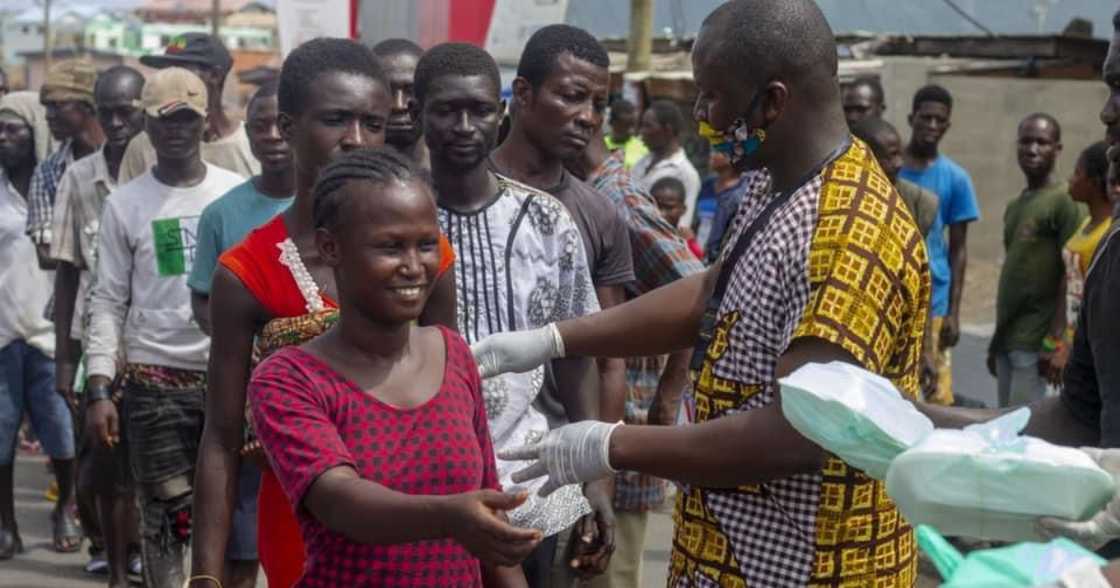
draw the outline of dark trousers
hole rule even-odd
[[[152,588],[176,588],[182,587],[190,526],[194,468],[203,427],[204,389],[153,390],[133,384],[126,384],[124,391],[124,412],[122,420],[140,513],[141,543],[145,586]]]

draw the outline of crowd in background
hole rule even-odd
[[[668,99],[639,105],[610,94],[608,53],[590,33],[563,24],[544,27],[527,41],[507,105],[496,63],[482,48],[450,42],[426,50],[403,38],[366,46],[343,38],[310,40],[287,55],[278,80],[261,85],[241,112],[224,106],[221,95],[233,60],[215,36],[189,32],[143,62],[154,74],[119,65],[100,72],[82,59],[55,63],[39,92],[0,92],[0,561],[24,551],[12,498],[15,448],[36,446],[50,458],[53,549],[72,554],[88,543],[87,570],[113,585],[253,587],[262,568],[270,586],[639,586],[648,516],[679,494],[670,576],[675,585],[833,585],[857,567],[869,578],[910,586],[917,577],[912,533],[884,494],[881,485],[798,437],[775,409],[775,378],[808,361],[852,361],[889,378],[938,422],[958,425],[995,413],[960,408],[969,384],[952,381],[951,351],[960,339],[969,225],[980,217],[970,173],[939,149],[958,103],[939,85],[924,86],[913,95],[907,138],[882,118],[886,102],[879,81],[865,77],[839,88],[831,32],[811,0],[782,4],[737,0],[710,15],[693,52],[699,95],[691,113]],[[1023,119],[1014,138],[1024,187],[1007,205],[995,327],[987,358],[1003,407],[1035,406],[1034,432],[1061,442],[1110,445],[1112,389],[1107,297],[1089,270],[1111,227],[1118,187],[1105,141],[1084,149],[1070,178],[1056,177],[1062,122],[1038,112]],[[696,123],[712,144],[704,179],[683,146]],[[515,459],[527,445],[542,448],[534,480]],[[779,32],[795,24],[809,40],[796,47]],[[759,69],[733,83],[736,57]],[[1105,68],[1106,82],[1120,70],[1115,42]],[[1120,114],[1111,101],[1100,118],[1120,129]],[[491,366],[485,352],[510,346]],[[858,530],[873,519],[876,536]]]

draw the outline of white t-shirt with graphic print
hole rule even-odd
[[[89,303],[88,374],[115,377],[119,347],[123,344],[125,355],[130,362],[193,370],[206,370],[210,340],[193,320],[187,281],[193,262],[198,221],[202,211],[208,204],[244,181],[243,177],[207,163],[206,176],[198,185],[182,188],[165,185],[156,179],[151,170],[120,186],[109,195],[103,210],[98,238],[97,280]]]

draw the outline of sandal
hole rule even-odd
[[[17,554],[23,553],[24,549],[20,536],[16,533],[7,529],[2,529],[0,532],[0,560],[5,560],[13,558]]]
[[[60,512],[56,509],[51,515],[52,525],[53,546],[56,552],[61,553],[73,553],[81,550],[82,538],[80,530],[74,520],[68,513]]]

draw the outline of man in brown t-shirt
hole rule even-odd
[[[625,301],[624,286],[635,279],[628,231],[621,214],[610,200],[564,170],[564,162],[581,154],[588,144],[607,101],[606,93],[609,59],[606,51],[588,32],[566,25],[549,25],[531,36],[522,54],[513,86],[513,120],[509,136],[490,157],[493,171],[552,194],[567,207],[580,230],[600,305],[605,309]],[[567,583],[573,568],[566,562],[577,559],[576,573],[583,575],[599,574],[606,568],[613,541],[614,522],[610,479],[588,485],[587,493],[600,534],[587,545],[579,545],[571,555],[559,550],[563,563],[560,581]],[[620,360],[600,360],[600,397],[583,394],[587,418],[618,422],[622,416],[625,397],[625,364]],[[565,424],[559,400],[548,377],[537,404],[553,426]]]

